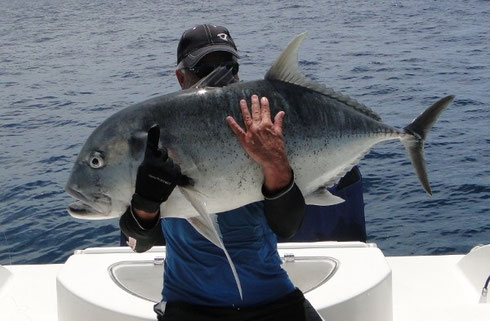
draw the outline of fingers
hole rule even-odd
[[[176,181],[176,185],[181,186],[194,186],[194,180],[191,178],[185,175],[180,175]]]
[[[158,124],[154,124],[149,130],[148,133],[146,149],[145,154],[145,159],[150,159],[156,157],[162,161],[165,161],[168,157],[168,153],[166,147],[159,148],[160,130]]]
[[[245,135],[245,132],[241,127],[235,120],[233,117],[229,116],[226,119],[227,122],[230,128],[235,135],[236,136],[240,139]]]
[[[194,185],[194,181],[189,177],[181,173],[181,169],[179,165],[173,162],[172,158],[168,158],[162,163],[160,163],[161,169],[161,177],[162,177],[171,184],[182,186]]]
[[[147,148],[158,149],[158,145],[159,141],[160,133],[159,125],[157,123],[150,128],[148,132],[147,143]]]
[[[284,115],[285,117],[285,113],[284,111],[280,111],[274,118],[274,127],[276,128],[277,132],[281,134],[282,136],[283,121]]]
[[[252,121],[255,122],[260,122],[261,120],[261,107],[259,103],[259,100],[257,95],[252,95],[251,100],[251,107]]]
[[[169,158],[167,162],[171,162],[171,168],[168,173],[172,173],[172,182],[177,185],[182,186],[194,186],[194,180],[191,178],[181,173],[181,169],[179,165],[174,163],[173,162],[170,158]]]
[[[145,153],[145,159],[149,159],[152,157],[158,157],[163,154],[166,157],[166,151],[163,153],[158,149],[160,130],[158,124],[155,124],[150,128],[148,132],[146,148]]]
[[[248,129],[252,124],[253,123],[252,118],[249,111],[247,103],[245,99],[241,99],[243,100],[240,100],[240,106],[243,120],[244,120],[245,127]]]
[[[250,114],[247,103],[244,99],[240,100],[240,106],[244,122],[247,130],[253,123],[268,123],[272,122],[269,102],[267,98],[263,97],[259,100],[258,96],[254,94],[251,97],[251,114]],[[280,120],[285,115],[283,111]]]
[[[237,123],[233,117],[229,116],[226,119],[227,122],[234,134],[242,141],[253,125],[255,129],[265,126],[266,127],[273,126],[278,132],[282,134],[283,119],[285,114],[284,111],[280,111],[274,118],[274,125],[272,122],[269,102],[267,98],[263,97],[259,100],[258,96],[254,94],[251,97],[251,113],[250,113],[246,99],[240,99],[240,106],[243,120],[245,125],[245,130]]]
[[[173,163],[173,162],[170,158],[165,162],[167,163],[169,167],[167,170],[168,173],[171,174],[172,182],[177,185],[182,186],[190,185],[190,181],[191,179],[187,176],[182,174],[180,166],[177,164]]]
[[[260,101],[261,107],[261,120],[267,122],[271,120],[271,117],[269,103],[268,99],[266,97],[262,97]]]

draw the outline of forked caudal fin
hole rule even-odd
[[[404,128],[405,131],[408,135],[402,138],[401,140],[408,154],[416,174],[425,190],[428,194],[432,195],[432,193],[427,174],[424,156],[424,145],[425,139],[429,131],[438,118],[441,113],[455,97],[451,95],[441,99],[428,108],[410,124]]]

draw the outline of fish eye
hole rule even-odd
[[[98,169],[104,166],[105,165],[104,160],[101,153],[99,152],[94,152],[90,155],[89,162],[89,166],[94,169]]]

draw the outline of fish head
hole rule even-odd
[[[123,127],[120,122],[110,124],[106,121],[93,132],[85,143],[74,164],[65,188],[66,192],[77,200],[66,208],[71,216],[83,219],[107,219],[121,216],[126,210],[130,203],[131,197],[134,192],[137,169],[143,158],[147,132],[130,125]]]

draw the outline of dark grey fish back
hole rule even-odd
[[[371,109],[363,104],[360,103],[356,100],[346,95],[344,95],[322,84],[315,82],[312,80],[305,78],[306,82],[306,87],[323,95],[327,96],[340,102],[351,108],[368,116],[372,118],[377,121],[382,121],[381,117],[375,112]]]

